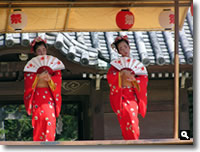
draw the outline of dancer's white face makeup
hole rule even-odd
[[[36,50],[36,55],[47,55],[47,49],[46,48],[43,44],[39,46],[38,47]]]
[[[130,57],[130,47],[126,42],[122,41],[118,44],[118,50],[120,54],[124,57]]]

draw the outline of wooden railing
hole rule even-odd
[[[189,140],[170,139],[153,139],[135,140],[96,140],[78,141],[59,141],[49,142],[45,142],[23,141],[0,141],[0,145],[78,145],[76,146],[85,145],[193,145],[193,138]]]

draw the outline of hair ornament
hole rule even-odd
[[[47,43],[45,38],[45,40],[44,41],[41,37],[37,37],[31,42],[30,47],[31,45],[31,52],[34,52],[34,47],[36,43],[40,42],[44,42],[46,44]]]

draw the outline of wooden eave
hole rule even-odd
[[[26,1],[20,0],[4,0],[0,2],[0,8],[33,8],[37,7],[46,8],[65,8],[70,7],[68,8],[73,8],[80,7],[78,8],[89,7],[134,7],[173,7],[174,5],[174,0],[76,0],[72,1],[68,0],[56,0],[58,1],[50,0],[33,0],[35,1],[27,0]],[[189,0],[179,0],[179,4],[178,4],[180,7],[185,6],[189,6],[191,5],[191,1]]]

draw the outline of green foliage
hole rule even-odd
[[[6,135],[5,133],[6,139],[6,141],[31,141],[32,139],[32,134],[33,130],[31,126],[31,120],[9,120],[5,121],[5,127],[7,131]]]
[[[5,134],[5,140],[8,141],[32,141],[33,131],[31,121],[31,116],[28,116],[26,112],[25,107],[24,105],[3,105],[5,106],[0,106],[0,108],[4,108],[4,112],[3,116],[9,118],[5,120],[4,121],[4,130],[0,128],[0,136],[4,134]],[[56,140],[59,141],[74,140],[78,139],[78,105],[76,104],[63,104],[62,107],[61,114],[63,126],[62,130],[61,135],[56,135]],[[15,118],[12,117],[14,116]]]
[[[8,141],[28,141],[32,140],[32,136],[29,135],[32,134],[33,129],[32,129],[30,117],[26,114],[25,107],[24,105],[3,105],[5,106],[0,107],[4,109],[4,117],[6,117],[9,119],[5,120],[4,121],[4,130],[1,129],[0,135],[1,134],[5,134],[5,140]],[[18,120],[12,117],[20,118]]]
[[[61,135],[56,134],[58,135],[56,135],[56,140],[61,141],[74,140],[78,139],[78,121],[76,117],[75,116],[67,115],[62,115],[63,127],[63,131],[62,129]]]
[[[8,133],[8,130],[5,130],[0,128],[0,135]]]
[[[56,136],[56,140],[61,141],[75,140],[78,139],[78,105],[76,104],[69,104],[64,106],[62,106],[61,113],[62,120],[63,124],[63,128],[61,129],[63,129],[60,135],[57,134]]]

